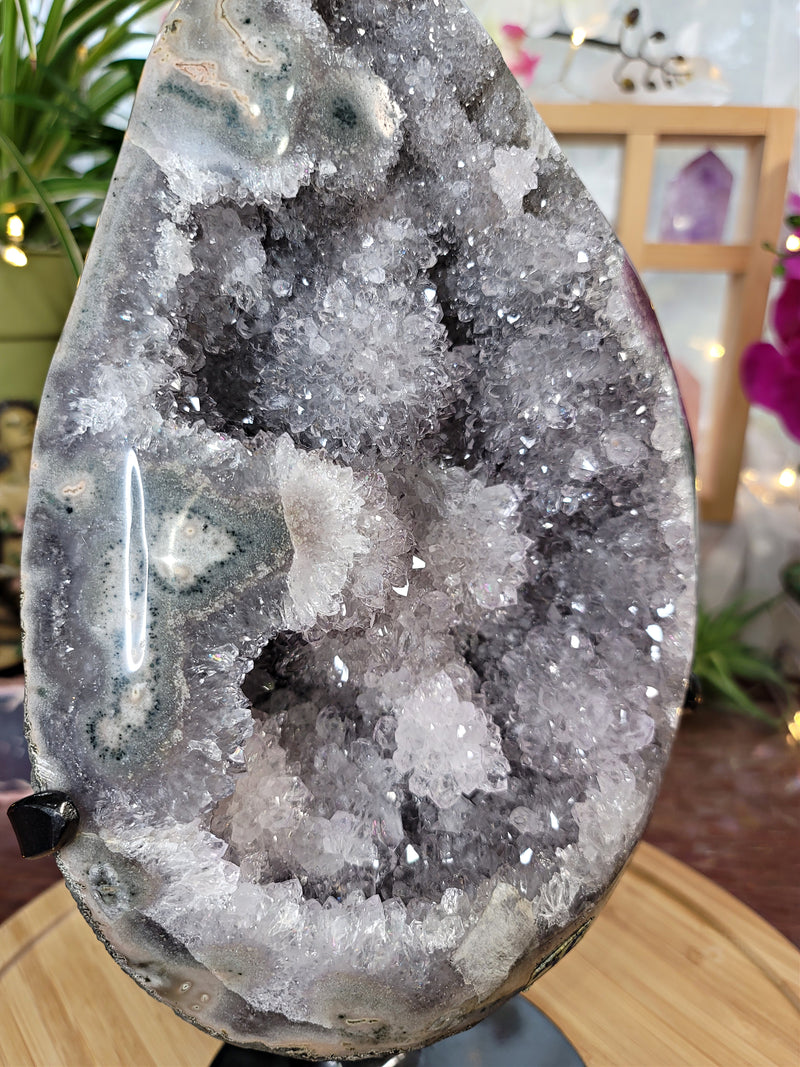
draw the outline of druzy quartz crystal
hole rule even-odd
[[[95,930],[134,979],[190,1020],[230,1040],[317,1058],[366,1056],[423,1045],[472,1023],[543,971],[586,926],[626,860],[652,805],[682,698],[691,646],[694,554],[691,462],[676,389],[653,313],[622,250],[476,21],[456,0],[184,0],[169,14],[148,61],[115,177],[41,407],[24,560],[29,732],[37,787],[67,793],[80,813],[80,831],[58,856],[66,881]]]

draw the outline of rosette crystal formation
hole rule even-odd
[[[185,0],[169,14],[148,61],[118,169],[41,407],[24,559],[30,735],[38,787],[67,792],[80,812],[80,830],[58,861],[87,918],[132,977],[193,1022],[231,1040],[317,1057],[355,1057],[420,1046],[468,1025],[530,981],[594,913],[645,824],[674,730],[690,656],[693,613],[693,492],[688,447],[675,386],[653,314],[619,245],[476,21],[456,0]]]

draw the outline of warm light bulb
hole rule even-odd
[[[792,234],[787,237],[785,244],[786,249],[790,252],[796,252],[800,251],[800,235],[796,234]]]
[[[795,742],[800,742],[800,711],[797,711],[789,722],[788,725],[788,729],[789,733]]]
[[[22,220],[18,215],[14,214],[7,219],[6,230],[7,236],[11,239],[16,241],[21,240],[24,235],[24,224]]]
[[[16,267],[24,267],[28,261],[25,252],[21,249],[15,246],[6,246],[2,251],[2,259],[7,263]]]
[[[788,489],[793,487],[797,480],[797,471],[791,468],[786,468],[779,474],[778,481],[781,486]]]
[[[708,347],[706,353],[708,360],[720,360],[725,354],[725,349],[723,345],[718,342],[712,342]]]
[[[571,42],[573,47],[577,48],[581,46],[586,39],[586,30],[580,27],[576,27],[571,34]]]

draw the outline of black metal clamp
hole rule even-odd
[[[79,813],[74,803],[67,794],[56,790],[38,792],[17,801],[9,807],[7,813],[18,842],[22,858],[38,858],[50,854],[69,843],[76,834],[79,823]]]

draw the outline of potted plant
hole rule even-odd
[[[699,607],[693,670],[703,702],[721,709],[733,711],[777,728],[784,724],[785,718],[778,704],[793,691],[776,659],[746,641],[743,634],[749,624],[774,606],[779,597],[772,597],[749,607],[740,599],[712,613]],[[761,689],[770,698],[761,704],[753,698],[752,689]]]
[[[163,0],[43,0],[35,11],[27,0],[0,0],[0,398],[36,400],[67,310],[122,141],[127,112],[141,72],[143,54],[152,35],[141,22],[148,13],[165,4]]]

